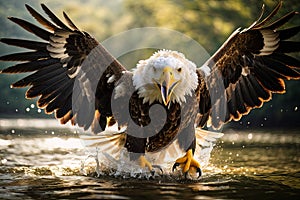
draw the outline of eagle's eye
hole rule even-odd
[[[182,68],[178,68],[177,71],[180,72],[182,71]]]

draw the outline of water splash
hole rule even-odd
[[[92,150],[87,151],[91,154],[87,156],[87,158],[82,162],[81,171],[82,173],[88,176],[94,176],[98,177],[103,176],[108,176],[127,179],[129,178],[144,179],[149,179],[165,177],[171,177],[175,179],[181,179],[185,176],[180,169],[173,172],[172,167],[176,159],[168,157],[167,160],[160,160],[159,154],[163,154],[165,152],[156,153],[154,154],[150,153],[146,153],[145,156],[151,163],[155,165],[159,165],[162,170],[154,168],[155,172],[154,174],[149,171],[148,168],[143,168],[136,162],[130,160],[128,151],[123,147],[118,157],[114,157],[114,156],[108,153],[102,151],[98,148],[94,148],[94,152],[92,154]],[[214,166],[209,164],[209,161],[213,147],[213,145],[204,148],[199,145],[194,155],[196,159],[200,161],[201,167],[203,171],[203,176],[207,176],[213,172],[217,172],[221,171],[217,169]],[[198,179],[197,171],[193,171],[187,178],[192,179]],[[184,151],[182,154],[177,155],[184,155]]]

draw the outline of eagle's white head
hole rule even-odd
[[[163,103],[167,106],[171,102],[177,102],[181,104],[186,101],[186,95],[192,95],[198,84],[198,79],[196,71],[196,65],[192,62],[185,58],[183,54],[176,51],[164,50],[160,50],[152,55],[149,59],[139,61],[136,68],[133,72],[133,83],[136,90],[138,90],[139,97],[143,98],[144,103],[149,102],[150,104],[156,101]]]

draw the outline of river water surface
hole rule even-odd
[[[247,130],[243,132],[231,130],[226,130],[224,135],[218,142],[211,155],[210,164],[203,171],[203,176],[197,180],[187,180],[182,177],[165,174],[158,175],[153,178],[125,177],[102,173],[95,173],[96,169],[93,161],[83,147],[80,139],[73,129],[57,126],[57,121],[47,120],[30,121],[24,120],[0,120],[0,199],[278,199],[300,199],[300,132],[296,130],[290,131],[270,131],[260,130],[264,132]]]

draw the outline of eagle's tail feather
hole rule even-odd
[[[198,128],[196,130],[196,147],[194,155],[195,158],[200,162],[201,166],[201,167],[206,166],[209,164],[209,161],[213,148],[216,144],[217,140],[223,136],[224,135],[223,133],[205,130]]]
[[[84,135],[80,136],[85,146],[89,148],[97,147],[99,152],[102,152],[108,154],[112,156],[117,156],[124,147],[125,142],[126,138],[126,132],[125,134],[126,127],[124,127],[120,129],[119,128],[117,123],[116,122],[113,126],[107,127],[106,127],[105,131],[98,133],[100,134],[94,135]]]
[[[216,142],[218,138],[220,138],[225,134],[218,132],[210,131],[198,128],[196,130],[196,138],[197,144],[201,146],[203,149],[203,147],[207,147],[212,145]]]

